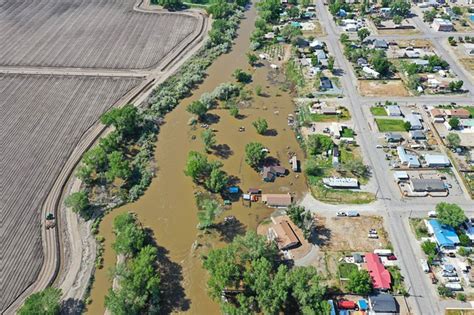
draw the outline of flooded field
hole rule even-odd
[[[237,67],[253,73],[253,82],[248,86],[253,89],[257,86],[261,86],[266,96],[254,96],[250,106],[240,110],[241,119],[233,118],[226,109],[211,110],[211,114],[215,115],[215,122],[209,126],[215,130],[217,143],[225,154],[213,155],[209,159],[218,159],[224,163],[223,169],[230,175],[238,177],[239,181],[238,186],[244,191],[251,187],[260,187],[264,193],[293,192],[298,199],[307,190],[304,175],[291,172],[285,178],[278,178],[272,183],[265,183],[259,174],[246,164],[244,158],[244,147],[248,142],[257,141],[269,148],[271,156],[280,160],[281,165],[289,169],[288,152],[296,152],[299,159],[303,157],[293,132],[287,124],[287,115],[293,112],[294,108],[290,95],[280,89],[280,84],[271,84],[275,79],[282,81],[281,74],[270,72],[268,65],[251,71],[245,55],[249,46],[249,37],[253,27],[256,13],[253,7],[242,22],[238,37],[232,52],[217,59],[209,69],[207,78],[192,96],[182,101],[176,109],[165,117],[166,123],[162,126],[158,139],[155,156],[158,172],[147,192],[138,201],[115,210],[104,218],[99,231],[105,238],[104,268],[96,272],[94,284],[91,295],[93,302],[88,307],[88,314],[102,314],[104,310],[104,297],[111,284],[108,270],[115,265],[116,260],[111,245],[113,241],[112,223],[115,216],[126,211],[136,212],[140,221],[152,230],[157,243],[161,248],[161,260],[166,262],[167,267],[163,274],[164,312],[203,314],[215,314],[219,312],[218,304],[208,299],[206,286],[207,276],[201,265],[201,257],[206,254],[209,248],[221,246],[237,234],[244,233],[246,229],[256,229],[257,225],[270,214],[271,210],[259,203],[254,203],[250,209],[238,201],[221,215],[220,220],[225,216],[234,215],[240,223],[231,230],[218,230],[206,235],[197,229],[197,209],[194,197],[195,187],[190,178],[185,176],[183,172],[188,152],[194,150],[204,152],[204,148],[199,136],[203,128],[189,126],[188,122],[191,116],[185,109],[189,103],[199,98],[202,93],[211,91],[220,83],[232,81],[232,73]],[[273,135],[262,136],[257,134],[251,123],[259,117],[266,118]],[[239,132],[239,127],[245,127],[246,132]]]

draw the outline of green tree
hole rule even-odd
[[[206,157],[206,156],[199,152],[193,151],[189,151],[185,171],[185,175],[190,176],[194,182],[199,183],[203,182],[207,178],[211,171],[211,166]]]
[[[471,245],[471,241],[468,235],[464,233],[462,233],[457,236],[459,236],[460,246],[467,247],[469,247]]]
[[[448,146],[452,148],[456,148],[460,146],[461,142],[460,136],[458,134],[454,133],[449,133],[446,137],[447,143],[448,141]]]
[[[92,175],[94,171],[94,169],[89,165],[85,164],[81,164],[78,168],[75,174],[77,178],[78,178],[87,185],[91,184],[92,182]]]
[[[438,220],[442,223],[456,228],[463,223],[466,219],[463,209],[456,204],[452,204],[443,202],[437,204],[436,208],[436,212]]]
[[[396,25],[400,25],[402,23],[403,19],[404,18],[398,15],[394,15],[396,16],[393,16],[393,21]]]
[[[209,6],[208,5],[207,10],[208,14],[212,15],[213,18],[217,20],[222,19],[226,17],[231,14],[231,5],[225,0],[213,0]],[[221,32],[221,36],[222,38],[222,34]]]
[[[335,60],[333,56],[329,56],[328,61],[328,71],[329,69],[332,73],[334,70],[334,66]]]
[[[367,178],[370,176],[370,170],[368,166],[364,164],[362,160],[358,159],[352,159],[348,161],[345,161],[343,164],[344,169],[356,176],[358,177]]]
[[[453,13],[456,15],[462,15],[462,11],[461,7],[457,6],[454,6],[451,8]]]
[[[458,129],[460,124],[460,122],[459,118],[455,117],[451,117],[453,118],[450,118],[448,122],[451,127],[451,128],[456,129]]]
[[[217,201],[209,199],[205,199],[207,200],[204,200],[202,205],[202,209],[199,210],[198,215],[199,225],[198,223],[198,228],[201,229],[205,230],[212,227],[216,218],[222,211],[221,207],[220,206],[217,202]]]
[[[287,210],[287,214],[291,220],[296,226],[301,227],[303,226],[306,209],[305,208],[301,206],[291,205]]]
[[[110,126],[114,126],[117,131],[124,137],[129,137],[133,136],[136,132],[139,126],[140,122],[140,116],[136,107],[130,104],[128,104],[120,108],[114,108],[102,115],[101,122],[105,125]]]
[[[139,253],[134,257],[126,262],[121,264],[116,268],[115,277],[118,281],[120,285],[118,289],[110,289],[105,298],[105,304],[112,314],[156,314],[159,312],[160,290],[160,276],[156,269],[157,249],[151,245],[147,245],[141,249]]]
[[[317,66],[319,63],[318,57],[316,55],[312,55],[311,58],[311,65],[313,66]]]
[[[114,182],[115,178],[119,178],[126,181],[132,176],[132,172],[129,161],[125,157],[121,151],[115,151],[107,155],[109,163],[109,167],[105,174],[106,177],[109,182]]]
[[[301,13],[298,7],[296,6],[294,6],[287,10],[288,16],[289,17],[293,19],[298,18],[300,17]]]
[[[436,255],[437,251],[437,247],[436,243],[429,241],[424,241],[421,246],[424,253],[429,256],[432,255]]]
[[[375,71],[379,72],[381,76],[388,76],[390,73],[392,65],[390,61],[387,58],[383,50],[375,50],[370,57],[370,62],[372,65]]]
[[[404,129],[407,131],[411,130],[411,123],[409,121],[405,121],[403,125],[404,125]]]
[[[201,122],[205,117],[207,113],[208,109],[206,105],[203,102],[199,101],[194,101],[188,105],[186,109],[189,113],[196,115]]]
[[[73,212],[77,213],[84,217],[88,217],[89,215],[90,206],[89,199],[87,192],[83,191],[79,191],[71,194],[65,199],[65,205],[73,210]]]
[[[156,3],[162,6],[166,9],[178,9],[182,4],[183,3],[179,0],[153,0],[152,3]]]
[[[85,165],[90,166],[94,172],[98,173],[104,171],[107,167],[107,152],[101,147],[103,146],[95,146],[87,151],[84,155],[82,159],[82,163]]]
[[[390,12],[392,16],[394,16],[407,17],[410,13],[410,8],[411,6],[409,1],[403,0],[396,0],[391,2],[390,7],[391,11]]]
[[[124,213],[117,216],[114,220],[113,230],[116,237],[113,247],[117,254],[122,254],[126,256],[133,256],[137,254],[145,244],[145,240],[146,236],[144,231],[142,227],[138,223],[135,216],[131,213]]]
[[[222,191],[226,186],[228,182],[228,177],[226,173],[220,169],[221,168],[217,166],[213,167],[208,178],[206,179],[205,184],[206,188],[210,191],[214,193],[217,193]]]
[[[247,58],[249,65],[253,66],[258,62],[258,58],[256,54],[252,53],[248,52],[250,53],[245,54],[247,55]]]
[[[350,273],[346,287],[349,292],[354,293],[361,295],[367,295],[371,293],[373,289],[373,285],[371,277],[367,270],[355,270]]]
[[[257,133],[262,135],[266,133],[268,129],[268,124],[266,120],[262,118],[258,118],[257,120],[252,123],[252,124],[256,129]]]
[[[267,153],[264,149],[264,147],[261,143],[255,142],[251,142],[246,145],[245,150],[245,155],[246,153],[245,159],[248,165],[255,169],[259,167],[263,162],[267,155]]]
[[[238,81],[236,82],[245,83],[250,83],[252,79],[252,78],[251,74],[247,73],[244,71],[240,69],[236,69],[233,74],[234,78]]]
[[[344,45],[348,44],[349,42],[349,36],[346,34],[344,33],[340,35],[340,42]]]
[[[18,315],[53,315],[60,314],[60,301],[62,293],[60,289],[51,287],[48,287],[42,291],[32,294],[26,299],[24,304],[18,311]]]
[[[234,117],[235,118],[239,117],[239,108],[236,106],[231,106],[229,109],[229,111],[230,115]]]
[[[325,287],[321,284],[321,280],[314,267],[294,267],[291,271],[288,277],[288,282],[290,289],[290,294],[295,300],[302,314],[322,314],[322,311],[324,303],[323,298],[326,291]]]
[[[333,148],[333,143],[331,138],[325,135],[315,134],[317,135],[310,135],[308,138],[306,142],[306,146],[308,154],[314,156],[320,154],[329,150]]]
[[[454,91],[459,91],[461,90],[463,85],[463,81],[461,80],[457,81],[453,81],[449,82],[448,87],[451,91],[456,92]]]
[[[206,131],[201,132],[201,138],[204,144],[206,152],[210,152],[213,147],[214,147],[216,143],[215,134],[212,130],[208,129],[204,130]]]
[[[369,35],[370,37],[370,31],[366,28],[362,28],[357,31],[357,35],[360,41],[363,42]]]

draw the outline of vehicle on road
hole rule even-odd
[[[347,213],[342,211],[338,211],[340,212],[337,212],[336,216],[340,217],[344,217],[347,216]]]
[[[449,289],[453,291],[461,291],[462,289],[462,285],[459,283],[446,283],[445,286]]]
[[[377,147],[375,148],[381,149],[379,148],[383,148],[383,146],[379,144],[375,146]]]
[[[46,216],[46,220],[45,225],[46,229],[54,228],[55,226],[55,217],[53,213],[48,213]]]
[[[420,259],[420,261],[423,271],[426,273],[430,272],[430,269],[428,264],[426,260],[424,259]]]
[[[348,211],[346,212],[348,217],[358,217],[360,216],[359,212],[352,210],[350,211]]]

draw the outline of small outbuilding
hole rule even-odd
[[[399,314],[397,303],[395,299],[392,295],[385,293],[378,293],[370,296],[368,298],[370,311],[373,312],[369,314]]]
[[[403,136],[399,133],[396,133],[390,132],[385,134],[385,140],[388,142],[392,143],[397,142],[401,142],[403,140]]]
[[[422,130],[413,130],[409,132],[411,139],[416,140],[426,140],[426,136]]]
[[[427,154],[425,155],[424,156],[425,160],[428,167],[449,167],[451,164],[449,159],[446,155],[440,154]]]
[[[402,113],[398,105],[389,105],[385,107],[385,111],[386,110],[388,116],[397,117],[402,116]]]
[[[263,194],[262,197],[262,202],[266,204],[268,207],[277,208],[286,208],[291,205],[292,201],[292,198],[290,194]]]

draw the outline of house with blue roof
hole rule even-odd
[[[437,220],[433,219],[428,221],[428,229],[430,233],[434,236],[437,244],[442,250],[447,249],[455,249],[456,245],[460,243],[458,236],[455,231],[453,227],[446,225],[442,224]]]

